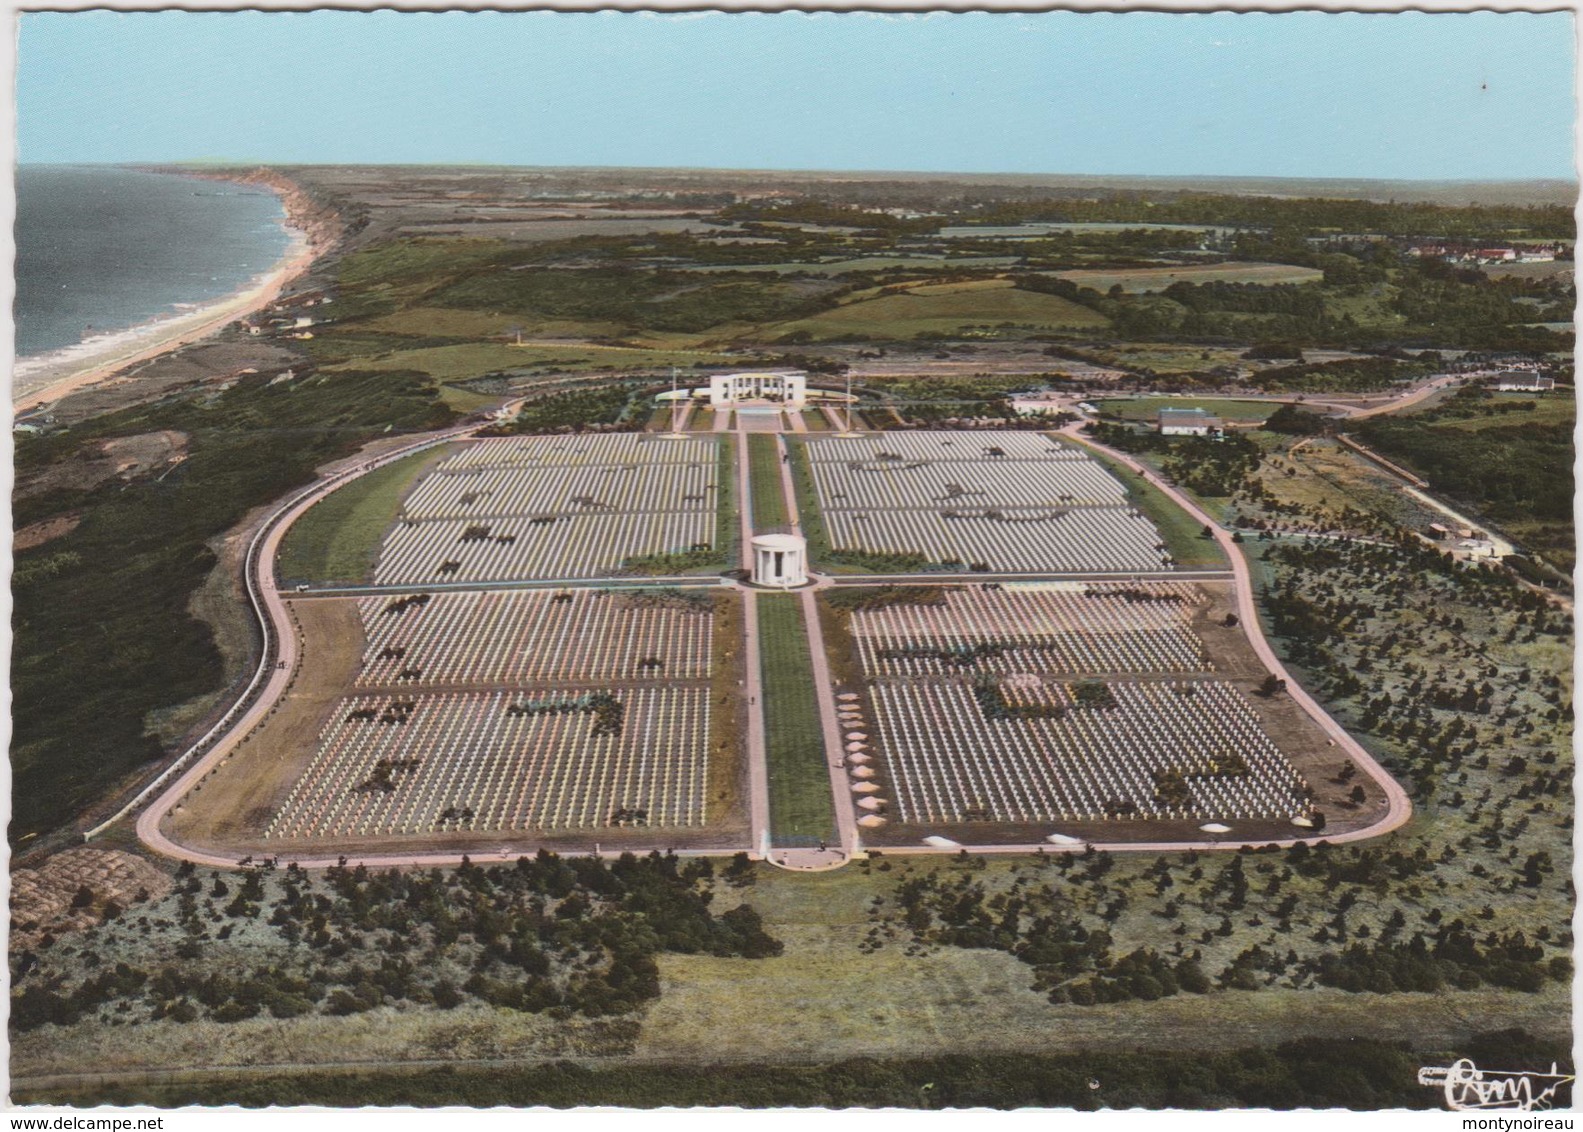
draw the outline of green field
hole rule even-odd
[[[1230,421],[1263,421],[1280,406],[1280,402],[1196,397],[1137,397],[1099,400],[1093,402],[1105,415],[1124,420],[1153,422],[1162,408],[1186,409],[1199,408]]]
[[[762,434],[748,435],[751,484],[751,515],[755,531],[760,533],[789,524],[789,520],[780,472],[781,461],[779,447],[774,436]]]
[[[1126,489],[1129,500],[1153,523],[1176,563],[1182,568],[1224,568],[1228,564],[1216,541],[1202,536],[1203,527],[1155,487],[1105,454],[1083,445],[1086,451],[1120,481]],[[1064,438],[1055,438],[1065,443]]]
[[[1104,293],[1119,284],[1124,292],[1134,294],[1160,291],[1178,282],[1198,284],[1207,282],[1248,283],[1267,285],[1314,282],[1323,278],[1323,272],[1316,269],[1285,264],[1231,262],[1222,264],[1176,265],[1146,268],[1085,269],[1049,273]]]
[[[384,532],[396,521],[403,495],[424,468],[441,456],[437,449],[428,449],[408,456],[358,478],[329,494],[293,523],[282,543],[277,560],[277,572],[283,583],[311,582],[363,583],[370,579]]]
[[[1090,309],[1056,296],[1015,289],[1008,280],[981,280],[976,286],[944,285],[937,291],[930,285],[903,293],[877,294],[807,318],[766,327],[762,333],[768,338],[803,332],[816,340],[863,336],[876,339],[909,339],[921,334],[951,335],[965,328],[999,327],[1002,323],[1038,329],[1095,329],[1109,325],[1104,317]]]
[[[772,844],[780,847],[803,846],[835,840],[833,804],[804,619],[799,597],[786,594],[757,595],[761,649]]]
[[[1487,416],[1479,416],[1460,419],[1444,419],[1436,422],[1437,426],[1472,432],[1517,425],[1572,425],[1576,417],[1576,402],[1569,394],[1559,392],[1540,396],[1516,393],[1496,393],[1491,404],[1502,406],[1532,401],[1533,409],[1494,412]]]
[[[368,372],[417,371],[442,381],[460,381],[502,371],[540,367],[563,371],[654,369],[673,366],[691,367],[695,362],[723,365],[730,364],[731,359],[703,351],[673,351],[588,344],[562,345],[525,344],[521,347],[504,343],[468,343],[388,351],[372,357],[358,357],[325,367],[328,372],[347,371]]]
[[[681,266],[681,270],[712,273],[720,272],[794,274],[833,276],[900,269],[908,271],[959,271],[965,268],[1007,268],[1017,266],[1021,261],[1015,256],[980,256],[948,257],[937,255],[883,256],[861,257],[829,261],[731,265],[698,264]]]

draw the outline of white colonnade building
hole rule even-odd
[[[788,534],[764,534],[751,538],[752,562],[752,583],[757,586],[788,589],[808,584],[806,540],[800,536]]]

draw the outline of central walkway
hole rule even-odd
[[[749,710],[749,760],[753,841],[756,850],[775,865],[795,869],[838,868],[859,851],[854,805],[846,779],[835,699],[813,585],[797,592],[805,632],[824,759],[828,772],[837,843],[820,847],[774,844],[774,817],[769,798],[770,775],[762,680],[763,653],[756,591],[744,585],[744,621],[747,653]],[[785,417],[780,411],[750,410],[737,413],[738,496],[741,514],[742,569],[751,570],[751,538],[756,532],[752,509],[752,476],[749,433],[774,432],[779,469],[777,484],[792,533],[802,533],[785,440],[780,434]]]

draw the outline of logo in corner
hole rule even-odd
[[[1520,1070],[1480,1070],[1471,1059],[1463,1058],[1446,1067],[1420,1067],[1417,1080],[1422,1086],[1443,1088],[1447,1107],[1454,1111],[1487,1110],[1493,1109],[1527,1111],[1554,1108],[1558,1091],[1572,1084],[1575,1075],[1561,1073],[1553,1062],[1548,1072]]]

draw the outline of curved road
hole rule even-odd
[[[219,868],[236,867],[237,860],[176,844],[159,827],[176,803],[267,718],[292,681],[298,661],[299,640],[274,578],[272,565],[281,540],[293,522],[322,497],[359,476],[419,450],[461,438],[484,426],[468,425],[437,433],[329,476],[291,498],[267,518],[251,542],[244,566],[249,597],[262,628],[265,643],[260,663],[248,688],[219,722],[112,818],[84,835],[89,840],[139,806],[193,761],[139,817],[135,827],[143,844],[167,856]],[[1411,816],[1411,804],[1400,786],[1288,673],[1262,634],[1247,564],[1231,535],[1186,497],[1129,456],[1077,435],[1081,422],[1073,422],[1062,434],[1131,468],[1212,532],[1231,564],[1240,618],[1255,652],[1271,672],[1287,682],[1288,693],[1341,749],[1379,784],[1386,797],[1384,814],[1364,828],[1342,833],[1276,840],[1263,839],[1246,844],[1288,846],[1302,841],[1338,843],[1372,838],[1402,826]],[[1051,844],[885,848],[887,855],[956,853],[995,854],[1099,850],[1151,852],[1241,848],[1243,841],[1213,842],[1095,842],[1059,847]],[[764,783],[762,709],[749,712],[752,850],[758,856],[767,848],[767,790]],[[455,864],[463,852],[436,852],[293,859],[302,868],[324,868],[350,860],[376,867]],[[859,837],[850,825],[851,801],[843,789],[845,776],[831,774],[837,812],[849,820],[840,822],[842,848],[850,854],[860,853]],[[751,602],[746,602],[745,629],[749,636],[747,693],[756,707],[760,692],[755,657],[756,631]],[[739,461],[744,560],[752,532],[745,443]],[[464,855],[478,862],[510,862],[524,851],[503,846],[497,851],[470,851]],[[680,850],[685,856],[719,856],[723,849]],[[607,850],[596,855],[614,858],[624,850]],[[820,682],[829,694],[828,678]]]
[[[1386,795],[1386,811],[1378,820],[1361,829],[1326,837],[1296,838],[1280,844],[1292,844],[1299,840],[1341,842],[1371,838],[1401,827],[1411,816],[1411,803],[1402,787],[1287,671],[1265,637],[1254,598],[1251,575],[1241,547],[1225,529],[1176,488],[1161,479],[1140,462],[1119,451],[1077,434],[1082,422],[1076,422],[1061,430],[1063,435],[1130,468],[1211,531],[1231,565],[1239,618],[1254,651],[1270,672],[1287,683],[1287,693],[1353,761],[1373,778]]]
[[[197,755],[203,752],[138,819],[136,829],[142,843],[168,856],[204,864],[230,867],[235,861],[183,847],[169,840],[159,828],[161,821],[187,791],[221,761],[269,715],[294,678],[298,657],[298,636],[276,586],[273,565],[279,545],[292,523],[325,495],[360,476],[420,450],[452,441],[479,429],[483,425],[468,425],[437,433],[328,476],[291,498],[265,520],[249,545],[243,564],[246,588],[264,640],[259,665],[247,689],[220,721],[115,815],[83,836],[88,841],[139,806]]]

